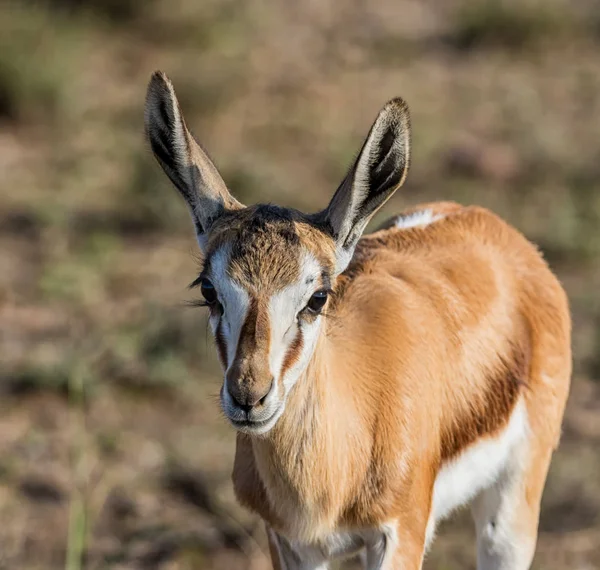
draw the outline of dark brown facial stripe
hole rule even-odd
[[[224,370],[227,369],[228,364],[227,359],[227,348],[225,339],[222,332],[222,321],[219,321],[215,334],[215,340],[219,357]]]
[[[250,302],[246,318],[240,332],[235,358],[227,373],[227,381],[229,390],[236,398],[238,402],[255,401],[257,394],[263,394],[267,392],[272,380],[269,362],[270,326],[267,304],[254,297]]]
[[[241,329],[236,354],[236,359],[247,359],[255,350],[268,348],[270,333],[270,324],[268,318],[268,313],[265,307],[261,307],[260,302],[255,298],[251,298],[245,321]]]
[[[296,336],[292,342],[285,356],[282,367],[280,373],[280,377],[283,378],[288,370],[297,362],[300,356],[303,346],[303,334],[301,329],[299,328]]]

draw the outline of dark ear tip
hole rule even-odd
[[[170,81],[168,77],[163,71],[159,70],[155,70],[152,74],[151,78],[150,83],[157,83],[168,84],[171,82]]]
[[[153,138],[150,135],[151,125],[155,127],[159,124],[170,125],[172,121],[172,112],[168,111],[176,104],[176,99],[173,87],[169,79],[165,73],[157,69],[151,77],[147,88],[144,111],[144,120],[146,133],[149,138]]]
[[[407,102],[402,98],[398,96],[393,98],[386,103],[385,108],[395,109],[408,112],[409,108]]]
[[[147,98],[155,97],[156,96],[161,97],[172,92],[173,90],[172,84],[168,77],[164,72],[157,70],[152,74],[147,90]]]
[[[410,124],[410,113],[408,104],[402,97],[395,97],[386,103],[381,112],[388,115],[392,118],[406,124],[409,128]]]

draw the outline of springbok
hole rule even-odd
[[[154,74],[148,87],[144,124],[155,157],[188,204],[203,257],[202,271],[192,285],[199,287],[210,312],[210,322],[225,375],[220,395],[223,412],[238,431],[233,480],[237,500],[265,520],[274,569],[327,569],[332,559],[360,554],[366,569],[419,570],[437,523],[460,505],[470,504],[476,527],[479,570],[521,570],[529,568],[535,549],[541,496],[551,456],[558,443],[571,372],[570,319],[566,295],[537,250],[520,233],[486,209],[446,202],[421,205],[396,217],[375,233],[361,237],[369,220],[405,180],[409,162],[410,126],[407,104],[400,98],[389,101],[378,115],[352,167],[325,209],[313,215],[271,205],[242,206],[229,192],[218,171],[187,128],[171,82],[161,71]]]

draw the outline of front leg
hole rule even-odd
[[[383,525],[380,530],[372,535],[365,543],[366,547],[362,557],[364,568],[368,570],[421,570],[422,566],[425,548],[424,532],[415,534],[401,530],[401,526],[396,522]]]
[[[350,553],[364,546],[361,553],[361,557],[365,570],[421,570],[425,548],[425,529],[415,532],[415,529],[407,530],[407,523],[402,524],[395,523],[385,524],[376,530],[362,532],[356,543],[341,551],[330,553],[334,557]],[[327,570],[329,566],[329,558],[324,550],[316,546],[294,544],[267,526],[267,532],[273,566],[274,570]]]
[[[319,549],[306,547],[299,548],[295,547],[284,537],[278,534],[268,526],[266,529],[268,538],[271,557],[274,570],[328,570],[329,565],[327,560]]]

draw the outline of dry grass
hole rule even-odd
[[[220,376],[202,312],[185,307],[186,286],[195,276],[194,243],[185,208],[150,158],[142,134],[142,107],[146,83],[154,68],[164,68],[174,80],[192,128],[216,158],[234,192],[244,201],[271,201],[312,210],[325,205],[377,110],[386,99],[401,93],[413,108],[414,162],[407,185],[382,216],[407,204],[439,198],[478,203],[494,208],[539,243],[569,292],[574,320],[575,378],[561,447],[552,466],[545,498],[536,568],[585,569],[600,566],[600,385],[599,381],[600,290],[600,137],[599,22],[593,3],[527,0],[359,2],[240,3],[230,0],[133,2],[57,0],[42,2],[10,0],[0,5],[0,338],[0,518],[0,568],[43,569],[67,568],[124,569],[267,568],[261,527],[234,504],[229,481],[234,434],[219,416],[216,400]],[[472,530],[466,513],[444,527],[427,563],[428,569],[474,568]]]

